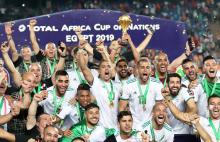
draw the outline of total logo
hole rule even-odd
[[[26,26],[23,24],[18,27],[19,32],[24,32],[26,30]]]

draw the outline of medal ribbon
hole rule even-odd
[[[24,61],[23,63],[24,67],[26,71],[27,73],[29,69],[29,67]]]
[[[85,116],[84,117],[84,112],[80,110],[80,106],[78,102],[76,103],[77,111],[77,112],[80,118],[80,122],[81,121],[83,120]]]
[[[61,106],[64,100],[64,96],[62,96],[60,101],[58,103],[57,101],[57,97],[56,92],[54,87],[53,92],[53,104],[55,105],[54,109],[54,113],[52,114],[56,115],[58,110]]]
[[[1,116],[1,111],[3,106],[3,102],[5,104],[4,97],[3,95],[0,102],[0,114]],[[6,111],[5,112],[6,114]],[[5,105],[4,105],[4,106],[5,106]]]
[[[46,59],[49,66],[50,74],[51,75],[54,73],[55,69],[55,65],[57,64],[55,59],[53,59],[52,65],[51,62],[48,58]]]
[[[152,141],[155,142],[156,142],[156,139],[154,131],[152,124],[151,122],[150,129],[151,134],[152,138]],[[164,133],[163,135],[160,139],[159,141],[158,139],[158,142],[163,141],[161,140],[165,137]]]
[[[39,93],[41,90],[42,86],[41,82],[40,84],[38,84],[37,88],[37,92],[36,89],[33,90],[34,94]]]
[[[110,82],[111,90],[110,92],[106,84],[102,79],[101,81],[104,86],[104,87],[107,91],[108,95],[108,101],[109,99],[110,103],[113,103],[113,101],[115,97],[115,95],[113,89],[113,85],[111,81]]]
[[[75,70],[77,74],[78,79],[80,80],[80,84],[87,84],[87,81],[83,79],[83,78],[80,73],[79,68],[75,65],[77,64],[73,63],[73,70]]]
[[[220,139],[220,124],[219,122],[218,131],[216,129],[210,117],[209,118],[209,123],[212,128],[213,131],[216,139],[218,142]]]
[[[19,101],[23,101],[23,95],[24,97],[22,89],[20,89],[19,92]]]
[[[156,80],[157,78],[160,82],[159,74],[156,70],[155,74]],[[163,85],[164,89],[166,86],[167,76],[167,72],[165,78]]]
[[[140,82],[138,79],[137,83],[140,95],[139,98],[139,103],[142,104],[146,104],[148,91],[149,91],[150,79],[149,77],[149,80],[145,88],[144,95],[141,88]]]

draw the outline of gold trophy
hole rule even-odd
[[[127,32],[127,31],[129,27],[132,22],[132,21],[129,15],[125,14],[125,15],[120,16],[118,20],[118,22],[122,29],[122,34],[128,33]]]
[[[126,34],[129,27],[132,22],[132,21],[129,15],[125,14],[125,15],[120,16],[118,20],[118,22],[121,27],[122,31],[122,35]],[[123,40],[120,42],[121,47],[122,46],[127,46],[128,45],[128,41],[126,40],[121,39]]]

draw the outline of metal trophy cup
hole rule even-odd
[[[132,21],[129,15],[125,14],[125,15],[120,16],[118,20],[118,22],[121,27],[122,31],[122,35],[126,33],[127,33],[127,31],[129,27],[132,22]],[[122,41],[121,45],[127,45],[128,42],[126,41]]]

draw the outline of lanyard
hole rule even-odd
[[[24,67],[26,71],[27,73],[29,69],[29,68],[27,64],[24,62],[23,63]]]
[[[219,122],[218,131],[216,129],[210,117],[209,118],[209,123],[212,128],[213,131],[216,139],[218,142],[220,139],[220,124]]]
[[[153,141],[155,141],[155,134],[153,129],[152,122],[150,126],[150,131],[152,138]]]
[[[19,101],[23,101],[23,95],[24,97],[22,89],[20,89],[19,92]]]
[[[104,87],[107,91],[108,95],[108,101],[109,99],[110,103],[113,103],[113,101],[115,97],[115,95],[113,89],[113,85],[111,81],[110,82],[111,90],[110,92],[106,84],[102,79],[101,81],[104,86]]]
[[[1,111],[3,106],[3,102],[5,107],[7,106],[5,104],[4,97],[3,95],[0,102],[0,114],[1,116]],[[6,112],[6,108],[5,109],[5,114]]]
[[[148,91],[149,89],[150,81],[150,77],[149,80],[145,88],[144,95],[141,88],[140,82],[138,79],[137,83],[140,95],[139,98],[139,103],[142,104],[146,104]]]
[[[39,93],[41,90],[42,86],[41,82],[40,84],[38,84],[37,88],[37,92],[36,89],[33,90],[34,94]]]
[[[115,56],[114,61],[116,64],[119,60],[119,55],[117,56]]]
[[[57,60],[53,59],[52,65],[51,62],[48,58],[46,59],[49,66],[50,75],[52,75],[54,73],[56,62],[56,61]]]
[[[55,105],[54,108],[54,115],[56,115],[57,114],[59,109],[60,109],[62,104],[64,100],[64,96],[62,96],[60,101],[58,103],[57,101],[57,97],[56,92],[54,87],[53,92],[53,104]]]
[[[85,116],[84,117],[84,112],[85,111],[81,110],[79,103],[77,101],[76,105],[77,109],[77,112],[80,118],[79,119],[81,122],[83,120]]]
[[[215,82],[213,87],[211,88],[213,89],[208,89],[212,86],[209,87],[208,83],[209,84],[207,80],[208,79],[204,79],[203,84],[205,91],[208,96],[208,97],[212,95],[215,91],[216,87],[216,82]]]
[[[74,62],[72,66],[73,70],[75,70],[76,71],[78,79],[79,79],[81,85],[82,84],[87,84],[87,81],[83,79],[83,78],[80,73],[79,69]]]
[[[164,89],[166,86],[167,76],[167,72],[165,78],[163,85]],[[157,71],[155,73],[155,77],[160,81],[159,75]]]
[[[156,139],[154,131],[152,124],[151,122],[150,128],[150,132],[152,137],[152,141],[155,142],[156,142]],[[158,141],[158,142],[163,141],[161,140],[165,137],[164,133],[163,135]]]

